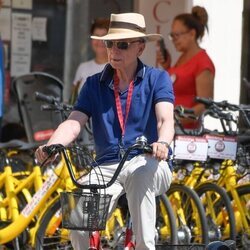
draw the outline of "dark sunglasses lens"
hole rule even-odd
[[[113,46],[113,42],[108,40],[106,41],[104,41],[107,48],[112,48]]]
[[[127,50],[129,45],[128,42],[117,42],[117,48],[123,50]]]

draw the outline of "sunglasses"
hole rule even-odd
[[[168,36],[170,40],[177,39],[181,36],[190,32],[191,31],[187,31],[183,32],[175,32],[177,33],[171,32]]]
[[[127,50],[131,44],[138,42],[143,42],[142,40],[138,40],[129,42],[123,41],[117,41],[105,40],[104,43],[106,47],[107,48],[111,49],[114,45],[115,44],[118,49],[123,50]]]

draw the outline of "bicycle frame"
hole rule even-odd
[[[0,244],[7,243],[15,238],[25,230],[34,217],[35,215],[39,214],[39,218],[41,218],[46,209],[50,203],[51,195],[60,188],[63,190],[68,189],[73,189],[74,187],[66,167],[64,160],[62,160],[58,165],[55,170],[55,171],[51,173],[42,185],[40,189],[36,192],[30,201],[21,212],[16,214],[12,223],[4,228],[0,230]],[[10,192],[10,198],[10,203],[14,197],[12,192]],[[11,204],[14,211],[16,204]],[[33,236],[31,236],[33,243],[34,229],[32,232]]]
[[[195,190],[205,184],[205,185],[211,183],[216,183],[214,180],[209,178],[211,174],[207,172],[206,167],[205,168],[203,167],[201,162],[195,162],[192,164],[193,168],[192,170],[190,169],[187,175],[183,174],[185,175],[182,181],[186,185],[194,189]],[[207,193],[206,193],[202,200],[206,205],[206,211],[216,224],[217,225],[227,225],[224,230],[224,234],[228,237],[230,236],[230,228],[227,220],[228,218],[229,217],[225,215],[225,212],[220,212],[218,216],[215,215],[213,205],[215,201],[220,199],[219,195],[211,191]],[[213,200],[212,202],[211,195],[213,195]],[[216,194],[216,199],[215,197]]]
[[[235,218],[237,222],[236,226],[238,227],[236,228],[238,232],[242,230],[245,230],[250,236],[250,226],[247,220],[247,216],[246,208],[244,208],[241,201],[237,191],[237,187],[239,186],[237,183],[237,176],[233,161],[231,160],[227,160],[223,161],[222,166],[220,172],[220,177],[217,182],[220,185],[226,188],[226,189],[232,196],[234,202],[233,203],[235,210]],[[240,186],[243,186],[248,184],[240,184]],[[239,228],[242,226],[244,228]]]
[[[4,168],[4,172],[1,174],[0,179],[0,183],[2,183],[1,187],[5,185],[6,198],[4,200],[4,197],[1,197],[1,201],[0,205],[1,209],[1,213],[0,216],[3,221],[7,221],[9,218],[8,213],[7,215],[7,210],[4,204],[6,203],[5,200],[7,200],[9,204],[10,217],[14,220],[18,217],[19,213],[18,204],[17,200],[12,194],[12,193],[15,188],[15,181],[13,177],[12,170],[11,166],[7,165]]]
[[[20,146],[26,144],[22,143],[13,142],[9,142],[11,150],[6,153],[3,145],[3,150],[1,152],[2,156],[2,160],[5,162],[5,166],[3,167],[3,171],[0,176],[0,188],[3,188],[6,196],[1,195],[0,210],[0,216],[1,220],[6,222],[13,221],[18,217],[20,211],[18,206],[19,202],[17,196],[20,192],[25,199],[25,202],[27,202],[33,198],[29,188],[34,187],[35,192],[41,187],[43,182],[43,178],[40,167],[34,163],[34,166],[31,171],[25,171],[13,172],[12,167],[9,162],[11,161],[12,155],[16,155],[18,151],[22,152],[22,149],[18,149],[17,151],[11,148]]]

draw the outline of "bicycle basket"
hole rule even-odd
[[[60,198],[62,210],[62,227],[69,229],[75,230],[96,231],[104,230],[106,226],[106,222],[108,214],[109,205],[111,200],[111,195],[95,193],[71,192],[60,192]]]

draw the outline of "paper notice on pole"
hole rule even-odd
[[[31,60],[31,31],[32,27],[31,26],[32,18],[31,14],[12,13],[12,28],[11,51],[11,76],[19,76],[17,75],[25,74],[30,72]]]
[[[11,0],[3,0],[2,2],[3,6],[10,7],[11,5]]]
[[[11,35],[11,9],[9,8],[2,8],[0,12],[0,29],[1,39],[5,41],[10,41]]]
[[[32,9],[32,5],[33,1],[31,0],[12,0],[12,8],[23,9]]]
[[[32,23],[32,39],[38,41],[43,41],[43,42],[47,41],[46,26],[47,28],[47,18],[39,17],[34,17]]]

